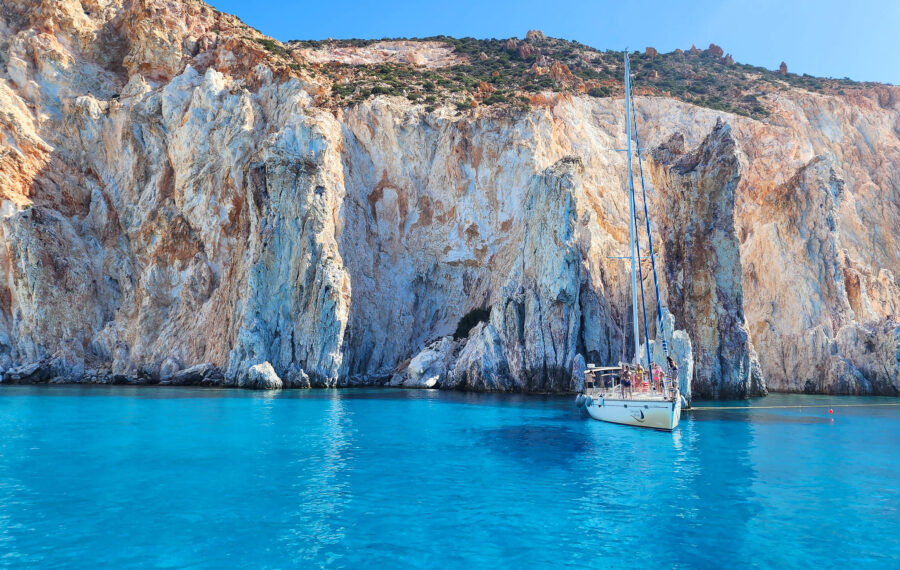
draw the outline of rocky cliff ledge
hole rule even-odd
[[[630,347],[628,278],[618,256],[626,253],[628,208],[624,185],[624,112],[621,99],[568,92],[533,93],[529,104],[455,105],[380,94],[346,106],[334,105],[330,75],[317,74],[312,52],[307,60],[230,17],[194,0],[31,0],[0,5],[0,366],[3,383],[64,381],[222,385],[268,388],[390,383],[476,390],[568,391],[577,387],[582,362],[616,363]],[[706,397],[747,396],[766,390],[897,395],[900,387],[900,102],[900,88],[874,85],[824,95],[788,85],[761,94],[757,118],[704,108],[659,93],[636,100],[646,166],[664,303],[693,344],[693,392]],[[435,41],[404,44],[406,65],[431,70],[467,57]]]

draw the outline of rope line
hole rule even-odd
[[[724,406],[720,407],[712,406],[706,406],[685,408],[685,411],[700,411],[723,410],[744,410],[767,409],[792,409],[815,408],[837,408],[860,407],[900,407],[900,402],[894,403],[849,404],[830,404],[790,405],[768,406]]]

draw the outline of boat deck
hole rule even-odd
[[[654,383],[646,384],[641,383],[632,388],[627,388],[624,393],[618,377],[619,367],[601,367],[589,364],[585,370],[586,379],[584,392],[585,396],[598,396],[611,401],[620,400],[654,402],[668,402],[672,401],[677,390],[673,385],[674,379],[667,377],[664,381],[668,389]]]
[[[640,391],[633,391],[627,394],[623,397],[622,392],[617,388],[609,389],[589,389],[585,390],[585,394],[589,396],[597,396],[602,397],[606,400],[616,400],[669,402],[673,400],[672,396],[663,392],[655,391],[650,391],[646,392]]]

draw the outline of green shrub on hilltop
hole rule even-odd
[[[267,38],[246,38],[259,44],[270,53],[281,56],[288,57],[290,53],[289,50],[284,47],[277,41]]]
[[[506,95],[500,92],[495,92],[488,97],[483,100],[483,104],[487,105],[491,105],[508,102]]]
[[[610,97],[612,94],[612,90],[608,87],[592,87],[587,92],[590,96],[599,98]]]
[[[332,87],[331,91],[333,95],[346,97],[352,95],[356,88],[352,85],[335,83]]]
[[[408,41],[442,42],[451,48],[461,63],[435,69],[428,69],[404,63],[383,63],[372,65],[325,64],[312,66],[315,71],[335,79],[331,94],[342,104],[352,104],[374,95],[398,95],[433,106],[443,100],[462,110],[473,108],[477,99],[483,105],[518,105],[528,100],[526,94],[544,91],[561,92],[584,92],[593,97],[609,97],[622,94],[623,52],[597,50],[579,43],[553,38],[534,37],[524,40],[457,38],[435,36]],[[844,93],[861,85],[846,79],[826,79],[778,71],[736,62],[714,43],[709,49],[676,50],[668,53],[635,53],[630,56],[636,91],[640,95],[652,94],[668,96],[693,104],[760,119],[769,116],[764,101],[767,93],[793,88],[822,93]],[[287,56],[291,50],[299,48],[322,49],[364,47],[383,40],[318,40],[289,42],[287,48],[272,40],[254,39],[272,53]],[[572,74],[563,79],[551,77],[545,68],[552,62],[563,64]],[[479,87],[483,82],[495,87],[493,94]],[[543,72],[534,66],[543,66]]]

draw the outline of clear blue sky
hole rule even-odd
[[[443,1],[383,0],[375,3],[356,0],[283,1],[273,0],[211,0],[211,5],[240,17],[244,22],[279,40],[342,38],[422,37],[443,34],[458,37],[496,38],[523,37],[527,29],[539,29],[548,35],[578,41],[600,49],[641,49],[650,45],[662,51],[717,43],[737,61],[775,69],[783,59],[791,72],[900,84],[900,0],[638,0],[615,2],[604,0],[465,0]]]

